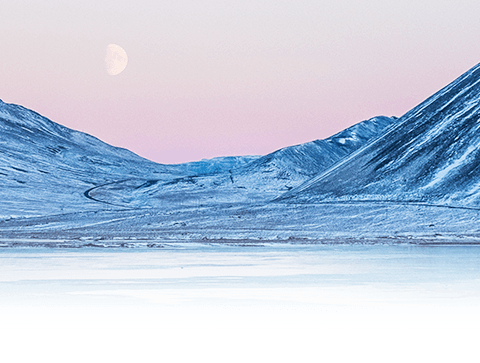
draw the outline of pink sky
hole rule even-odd
[[[66,2],[62,0],[43,2],[27,0],[3,4],[0,19],[1,40],[0,44],[0,100],[20,104],[68,127],[89,133],[113,145],[127,148],[142,156],[161,163],[174,163],[227,155],[265,154],[282,147],[327,137],[362,120],[379,115],[401,115],[479,62],[480,4],[477,0],[455,1],[404,1],[366,0],[362,1],[276,0],[194,0],[156,1],[136,0]],[[104,65],[105,49],[109,43],[119,44],[128,53],[129,62],[125,70],[117,76],[108,75]]]

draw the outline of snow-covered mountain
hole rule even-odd
[[[379,116],[358,123],[328,138],[283,148],[267,155],[261,157],[233,173],[234,179],[238,180],[250,188],[265,189],[268,184],[270,189],[276,194],[287,191],[318,174],[326,170],[340,160],[363,146],[373,138],[378,137],[387,128],[395,123],[398,118],[392,117]]]
[[[370,138],[377,135],[387,126],[393,123],[394,118],[378,117],[358,124],[330,138],[285,148],[263,157],[253,156],[223,157],[175,165],[163,165],[146,160],[127,150],[109,145],[90,135],[69,129],[21,106],[0,102],[0,196],[1,200],[0,217],[55,214],[93,210],[111,207],[166,207],[189,204],[197,205],[206,203],[266,201],[303,182],[361,146]]]
[[[174,172],[171,168],[148,161],[127,150],[111,146],[87,134],[72,130],[53,122],[38,114],[21,106],[0,102],[0,197],[1,201],[0,216],[57,213],[98,208],[98,204],[84,197],[83,192],[89,188],[115,180],[146,176],[161,178]]]
[[[477,65],[443,89],[410,111],[398,120],[396,124],[383,135],[322,174],[317,176],[283,196],[282,201],[301,202],[348,201],[352,200],[417,202],[441,204],[456,206],[480,206],[480,65]]]
[[[245,204],[267,202],[325,170],[369,141],[395,122],[397,118],[380,116],[359,123],[329,138],[284,148],[262,157],[252,157],[250,162],[237,162],[233,167],[227,158],[209,160],[203,162],[220,171],[215,173],[204,173],[202,168],[200,173],[190,173],[186,176],[167,180],[150,179],[146,184],[143,180],[131,180],[108,184],[91,191],[90,195],[96,199],[119,205],[159,207],[168,208],[180,205],[203,206],[237,203]],[[184,170],[194,171],[195,163],[177,165]],[[225,164],[218,166],[219,161]]]
[[[91,136],[65,128],[25,108],[0,102],[0,237],[8,239],[66,239],[70,241],[90,240],[145,239],[158,241],[199,240],[267,240],[353,242],[378,241],[416,243],[479,243],[478,214],[480,207],[480,65],[478,65],[400,118],[376,117],[353,126],[329,138],[285,148],[264,156],[226,157],[175,165],[155,164],[123,149],[112,147]]]
[[[189,176],[194,175],[200,176],[201,175],[207,175],[218,174],[228,172],[239,168],[248,164],[257,159],[261,156],[252,156],[235,156],[217,157],[210,159],[204,159],[197,161],[189,162],[175,165],[176,168]]]

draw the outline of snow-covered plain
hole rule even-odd
[[[478,223],[480,211],[476,209],[445,207],[411,203],[390,203],[347,202],[308,205],[304,204],[294,205],[272,203],[265,205],[246,204],[221,206],[207,206],[195,205],[166,209],[145,208],[141,209],[106,210],[39,217],[17,218],[0,222],[0,246],[9,247],[35,246],[82,247],[86,246],[131,248],[138,247],[163,248],[164,243],[182,241],[243,244],[248,243],[270,243],[284,242],[306,244],[350,244],[354,243],[367,244],[479,244],[480,234]]]
[[[140,248],[134,250],[86,248],[76,250],[43,248],[8,248],[0,250],[0,354],[4,362],[132,362],[227,362],[333,362],[364,361],[375,362],[478,361],[478,337],[480,293],[480,246],[416,246],[306,245],[280,243],[260,246],[236,246],[193,243],[169,243],[160,250]]]

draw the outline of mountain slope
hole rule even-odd
[[[243,181],[252,187],[264,188],[267,183],[278,192],[285,191],[296,186],[327,169],[346,156],[363,146],[373,138],[378,137],[390,126],[396,122],[396,117],[379,116],[358,123],[328,138],[283,148],[260,158],[237,170],[233,173],[235,178]]]
[[[331,169],[284,195],[281,200],[295,202],[318,202],[332,200],[370,200],[407,201],[465,206],[480,206],[480,65],[477,65],[443,89],[400,118],[396,124],[379,138],[345,159]]]
[[[175,168],[176,167],[184,173],[190,176],[193,175],[207,175],[223,173],[228,172],[232,170],[237,169],[246,165],[261,157],[259,156],[227,156],[225,157],[217,157],[210,159],[203,159],[199,161],[196,161],[179,164],[175,164]]]
[[[394,122],[395,118],[379,117],[362,122],[327,139],[285,148],[265,156],[223,157],[175,165],[163,165],[146,160],[127,150],[111,146],[87,134],[69,129],[21,106],[0,102],[0,197],[2,201],[0,217],[58,214],[109,208],[168,207],[221,203],[266,201],[303,182],[361,146]]]
[[[98,208],[98,203],[93,203],[84,197],[84,191],[91,187],[117,179],[147,176],[159,177],[172,172],[172,168],[154,163],[142,158],[127,150],[111,146],[87,134],[72,130],[55,123],[36,113],[21,106],[0,102],[0,197],[2,201],[1,216],[68,212],[86,208]]]
[[[168,208],[174,205],[184,205],[203,206],[227,203],[261,203],[269,201],[326,169],[342,158],[351,153],[382,133],[385,129],[395,123],[396,118],[380,116],[359,123],[335,135],[324,140],[317,140],[303,144],[287,147],[261,157],[252,157],[253,161],[230,169],[225,172],[221,172],[210,174],[191,174],[187,176],[165,181],[153,179],[147,183],[141,182],[137,183],[130,181],[109,185],[95,190],[92,194],[95,198],[117,204]],[[221,167],[226,170],[227,164]]]

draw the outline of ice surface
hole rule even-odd
[[[2,357],[8,361],[91,362],[167,361],[252,362],[278,361],[329,362],[358,361],[382,362],[471,361],[477,357],[476,331],[480,320],[478,309],[480,301],[480,247],[344,246],[323,246],[279,244],[266,248],[180,243],[161,250],[112,250],[12,249],[0,250],[0,339],[2,343]]]

